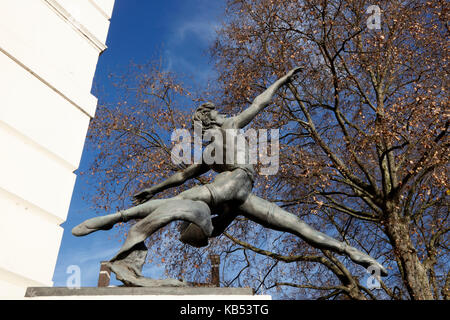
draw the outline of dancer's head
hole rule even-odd
[[[198,122],[202,123],[202,132],[216,127],[220,127],[224,122],[226,117],[217,111],[214,104],[210,102],[207,102],[200,105],[195,112],[192,118],[193,123]]]

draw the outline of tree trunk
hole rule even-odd
[[[401,270],[403,281],[412,300],[432,300],[433,297],[427,272],[417,256],[417,252],[411,240],[408,220],[402,218],[400,214],[394,210],[392,210],[387,214],[386,232],[391,241],[394,251]]]

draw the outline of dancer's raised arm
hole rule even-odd
[[[249,107],[238,115],[233,118],[235,127],[240,129],[244,127],[253,120],[255,116],[267,106],[268,106],[273,96],[278,89],[282,86],[290,82],[293,76],[301,70],[301,68],[294,68],[281,78],[274,83],[261,94],[256,97],[250,107]]]

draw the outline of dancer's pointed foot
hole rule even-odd
[[[119,212],[115,214],[111,214],[106,216],[96,217],[89,219],[78,225],[72,229],[72,234],[76,236],[83,236],[99,230],[110,230],[117,222],[121,221],[121,216]]]
[[[346,245],[345,249],[345,253],[349,256],[352,261],[366,268],[366,269],[372,266],[379,270],[381,276],[387,276],[388,274],[387,270],[379,263],[374,259],[368,255],[360,251],[355,248]]]
[[[125,261],[118,260],[118,261],[109,262],[106,264],[116,276],[116,279],[122,282],[127,286],[132,287],[186,287],[190,285],[186,282],[175,279],[170,278],[166,279],[153,279],[142,276],[141,272],[134,267],[130,264]]]

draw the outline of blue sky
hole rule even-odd
[[[219,0],[168,0],[164,1],[124,0],[116,0],[107,41],[108,49],[100,56],[93,85],[105,89],[107,94],[114,94],[108,79],[109,73],[119,73],[127,67],[131,61],[143,64],[153,57],[161,55],[165,62],[165,68],[193,76],[199,81],[205,80],[214,74],[213,68],[206,53],[222,15],[225,1]],[[62,225],[64,233],[53,278],[54,286],[65,286],[71,274],[67,273],[72,264],[80,267],[81,286],[97,286],[100,262],[112,258],[122,245],[115,236],[115,231],[93,233],[85,237],[78,238],[71,235],[71,229],[78,224],[95,215],[90,206],[82,197],[91,188],[81,179],[77,178],[67,219]],[[154,265],[145,265],[144,275],[155,277],[164,277],[162,269]],[[92,157],[88,152],[84,151],[79,168],[82,171],[87,168]],[[118,285],[118,281],[113,279],[111,284]]]

